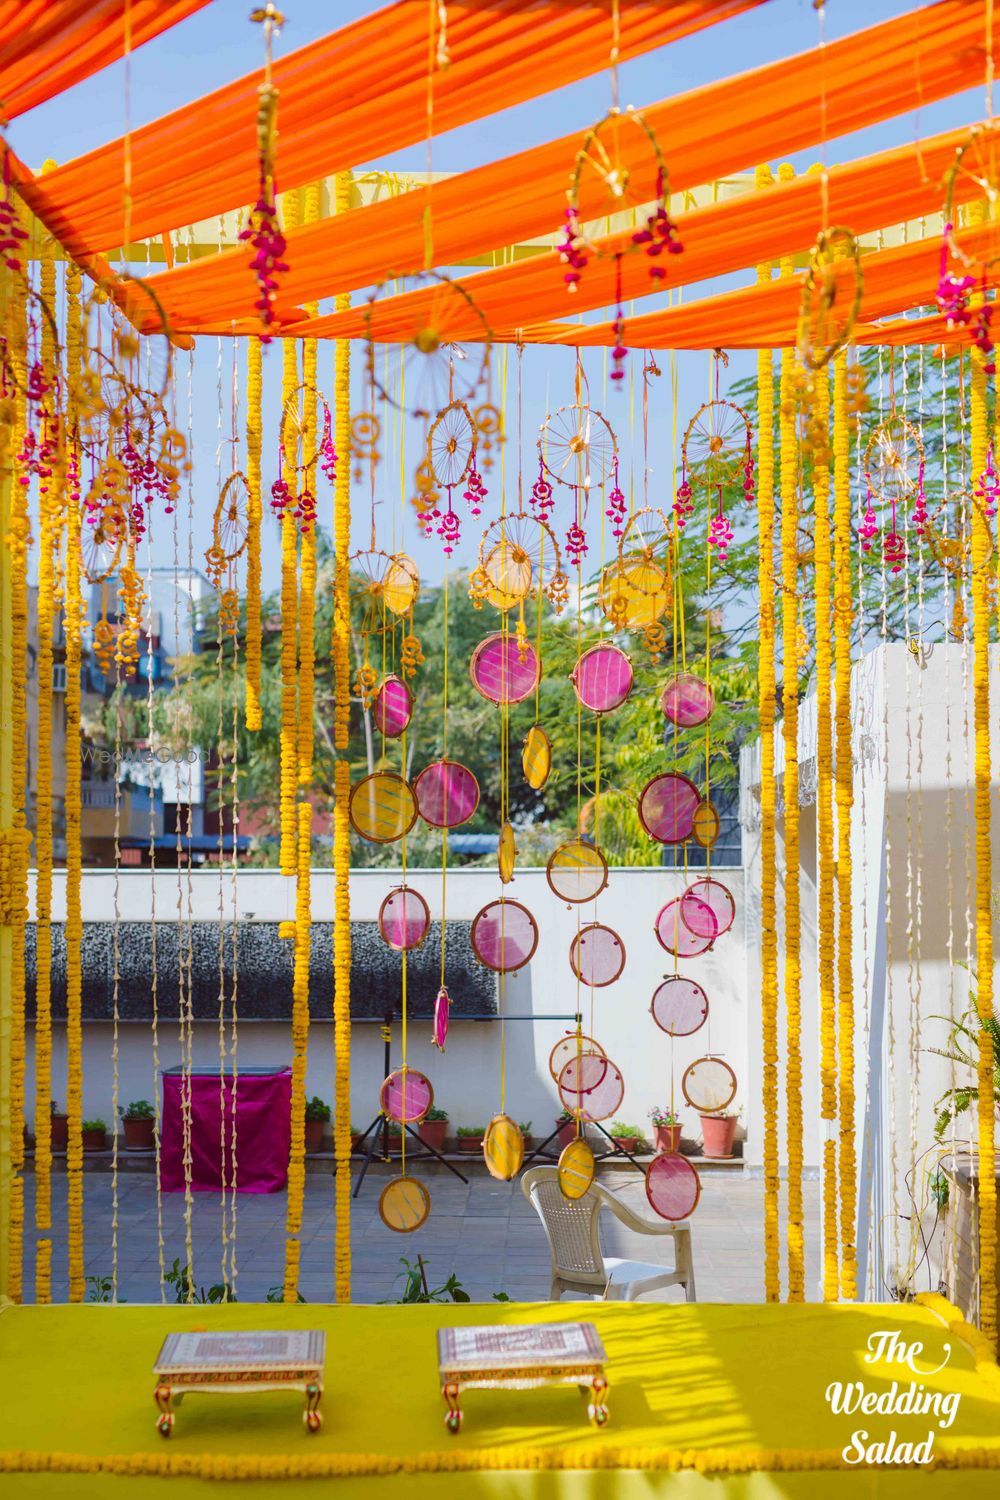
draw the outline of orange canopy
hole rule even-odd
[[[682,190],[757,161],[813,144],[822,132],[820,85],[826,90],[825,129],[829,138],[967,86],[985,66],[984,27],[963,0],[944,2],[882,24],[830,45],[643,109],[666,150],[673,188]],[[564,208],[567,173],[581,136],[575,134],[435,185],[431,196],[434,258],[440,266],[557,228]],[[282,280],[278,310],[294,321],[296,305],[337,291],[372,285],[391,273],[423,265],[425,189],[292,231],[289,240],[289,272]],[[176,268],[151,280],[172,325],[195,331],[229,331],[233,319],[248,315],[253,294],[246,275],[246,253],[238,250]],[[472,277],[465,282],[497,327],[530,321],[522,307],[544,284],[551,298],[546,306],[532,302],[531,321],[608,304],[613,294],[607,277],[592,265],[574,302],[568,300],[552,255]],[[640,259],[624,266],[626,297],[642,296],[651,289]],[[639,135],[624,131],[621,143],[628,167],[639,174],[650,165],[634,147]],[[669,262],[670,275],[689,279],[696,258],[688,253]],[[604,207],[592,183],[583,212],[599,213]],[[798,249],[809,245],[820,218],[815,214]],[[685,237],[689,242],[701,219],[685,218]],[[891,169],[871,189],[893,188]],[[916,187],[911,161],[905,177],[907,191]],[[1000,45],[1000,7],[994,19],[994,42]],[[321,320],[309,327],[328,335],[332,326]],[[703,120],[719,121],[723,128],[704,132]],[[748,251],[736,264],[752,264],[755,256]],[[885,57],[893,56],[895,66],[886,74]],[[719,274],[718,266],[700,272],[701,277]],[[392,316],[389,300],[380,316]]]
[[[429,26],[437,8],[401,0],[275,62],[273,77],[279,91],[278,187],[292,188],[339,169],[355,166],[426,137],[431,102],[436,135],[607,67],[612,43],[611,9],[607,0],[449,0],[447,15],[448,68],[434,71],[432,91],[428,85]],[[131,134],[129,236],[138,240],[254,202],[259,187],[254,123],[256,92],[263,74],[254,73]],[[73,256],[117,247],[124,240],[124,141],[117,140],[22,186],[27,203]],[[620,57],[625,60],[762,2],[751,0],[620,0]]]
[[[0,28],[0,117],[9,121],[121,58],[127,49],[132,51],[207,4],[209,0],[5,0]]]

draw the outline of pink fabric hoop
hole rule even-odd
[[[654,1021],[663,1031],[672,1036],[688,1036],[698,1031],[707,1019],[709,1008],[707,996],[700,985],[685,976],[675,975],[664,980],[654,993],[650,1008]]]
[[[435,1002],[432,1029],[432,1042],[443,1053],[445,1049],[449,1026],[450,1012],[450,999],[446,987],[442,986],[439,990]]]
[[[701,1188],[697,1171],[685,1157],[678,1154],[662,1154],[656,1156],[647,1169],[645,1180],[647,1198],[654,1211],[665,1220],[676,1222],[686,1218],[693,1212],[699,1201]]]
[[[703,937],[696,935],[681,917],[681,898],[675,898],[663,907],[657,917],[655,928],[657,938],[663,948],[674,956],[685,958],[699,956],[712,946],[713,937]],[[702,922],[706,927],[715,920],[710,908],[704,907]],[[692,897],[691,901],[697,901],[697,897]]]
[[[439,828],[452,828],[460,826],[471,819],[477,809],[480,795],[478,782],[472,772],[459,763],[447,760],[429,763],[419,774],[412,786],[419,813],[429,825]]]
[[[534,690],[540,674],[539,660],[533,646],[529,642],[523,643],[524,657],[516,636],[496,633],[483,640],[475,649],[470,664],[471,679],[478,692],[488,701],[496,705],[517,703],[528,697]]]
[[[430,926],[429,908],[423,897],[417,892],[406,887],[399,887],[388,893],[379,910],[378,923],[382,937],[389,946],[397,951],[405,951],[417,947],[424,941]]]
[[[380,1107],[389,1118],[401,1123],[417,1123],[423,1119],[433,1104],[433,1089],[425,1074],[405,1066],[390,1073],[384,1081],[380,1091]]]
[[[532,914],[518,902],[507,900],[496,900],[483,907],[473,920],[470,933],[470,941],[477,958],[495,972],[514,972],[527,964],[534,953],[538,940],[538,929]]]
[[[680,897],[680,918],[694,935],[702,937],[709,936],[711,941],[729,931],[733,924],[736,910],[735,901],[731,893],[725,885],[709,877],[696,880]]]
[[[567,1113],[586,1122],[595,1122],[608,1118],[617,1112],[624,1097],[624,1080],[619,1068],[608,1058],[585,1053],[571,1057],[561,1071],[558,1082],[558,1089],[561,1101]]]
[[[682,843],[692,836],[694,828],[694,815],[701,801],[700,792],[686,776],[671,772],[655,777],[646,784],[639,797],[638,810],[640,821],[646,832],[657,842],[669,845]]]
[[[372,706],[374,720],[379,731],[390,738],[399,737],[408,728],[412,715],[412,696],[406,683],[391,673],[385,678],[376,691]]]
[[[559,1039],[551,1050],[549,1058],[549,1072],[557,1083],[561,1072],[567,1061],[579,1054],[588,1054],[600,1057],[606,1056],[601,1045],[591,1038],[583,1035],[577,1037],[576,1033],[571,1033]]]
[[[683,729],[697,727],[707,722],[714,710],[714,692],[709,684],[690,673],[681,673],[674,677],[664,688],[660,700],[662,710],[667,719]]]
[[[623,942],[611,928],[599,923],[591,923],[581,928],[571,943],[569,958],[571,970],[581,982],[590,988],[604,987],[616,981],[623,971],[627,959]]]
[[[630,658],[620,648],[609,644],[599,644],[585,651],[580,657],[571,675],[571,680],[580,703],[593,712],[601,714],[615,710],[627,700],[632,690],[634,675]]]

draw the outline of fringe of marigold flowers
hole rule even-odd
[[[314,683],[315,661],[314,618],[316,577],[316,528],[312,523],[302,537],[299,612],[299,680],[298,781],[301,788],[308,788],[312,781],[314,746]],[[311,471],[307,470],[304,482],[309,483],[316,495],[320,471],[317,448],[318,399],[317,394],[317,340],[308,339],[303,342],[303,398],[302,421],[303,464],[316,457]],[[318,221],[320,216],[320,184],[315,182],[306,188],[304,218],[306,224]],[[306,304],[307,317],[318,314],[318,303]]]
[[[296,789],[298,781],[298,700],[297,667],[298,661],[297,578],[298,528],[292,512],[297,483],[294,466],[297,461],[297,447],[292,443],[285,457],[284,477],[289,487],[290,499],[281,521],[281,591],[282,613],[281,674],[282,680],[280,754],[280,867],[282,875],[293,876],[296,872]],[[297,340],[285,339],[283,349],[282,414],[295,399],[298,382],[298,357]],[[282,193],[282,223],[286,232],[298,225],[298,194],[294,191]]]
[[[39,486],[39,558],[37,604],[37,730],[35,828],[36,874],[35,1095],[35,1216],[36,1242],[35,1294],[38,1304],[51,1302],[51,1100],[52,1096],[51,933],[53,844],[52,714],[53,710],[53,642],[59,519],[61,510],[61,463],[53,463],[51,477]],[[55,305],[55,266],[53,241],[46,234],[39,249],[41,294],[49,308]],[[54,399],[54,338],[47,319],[42,320],[42,360],[50,387],[50,399]]]
[[[837,1219],[837,1150],[834,1132],[837,1114],[836,1059],[833,783],[833,754],[831,708],[831,683],[833,664],[831,621],[831,568],[832,554],[829,457],[820,445],[827,440],[830,407],[829,374],[825,366],[814,374],[811,394],[816,420],[817,446],[813,454],[814,576],[817,723],[817,856],[818,978],[819,982],[821,1118],[825,1125],[823,1146],[824,1243],[823,1248],[823,1285],[825,1301],[837,1301],[839,1286]]]
[[[75,486],[67,493],[65,602],[66,674],[66,779],[65,802],[66,851],[66,913],[67,1095],[67,1212],[69,1301],[82,1302],[85,1292],[84,1251],[82,1120],[82,861],[81,828],[82,804],[80,738],[81,694],[81,639],[85,621],[81,585],[81,532],[77,395],[82,374],[82,339],[81,272],[69,261],[66,274],[67,308],[67,441],[73,446]]]
[[[286,1220],[286,1252],[284,1282],[284,1301],[297,1301],[305,1180],[305,1131],[306,1076],[309,1029],[309,984],[311,937],[311,829],[312,803],[304,800],[298,804],[298,858],[294,952],[292,1024],[293,1053],[291,1099],[291,1132]]]
[[[246,607],[247,616],[245,677],[246,683],[245,718],[247,731],[258,731],[262,728],[261,689],[261,538],[262,512],[261,485],[262,425],[262,348],[259,338],[251,337],[248,341],[246,443],[247,447],[248,518]]]
[[[20,1302],[23,1292],[25,1043],[25,965],[24,956],[30,840],[26,817],[27,717],[27,587],[30,526],[27,510],[28,487],[20,483],[16,460],[23,441],[26,415],[25,384],[26,293],[19,278],[9,275],[5,330],[14,370],[13,389],[4,400],[0,432],[0,466],[9,476],[9,520],[3,543],[8,548],[11,603],[11,824],[0,840],[0,899],[4,908],[0,919],[11,927],[9,1117],[11,1170],[7,1227],[6,1293],[12,1301]]]
[[[762,999],[764,1218],[765,1241],[764,1264],[765,1294],[768,1302],[780,1299],[778,1099],[777,960],[776,884],[775,669],[774,470],[774,358],[771,349],[758,350],[758,433],[757,486],[759,629],[758,708],[761,751],[761,989]],[[773,185],[771,169],[766,165],[756,169],[757,190]],[[757,283],[769,282],[773,271],[769,262],[757,266]]]
[[[788,1202],[788,1301],[804,1299],[804,1248],[802,1174],[801,953],[798,734],[799,611],[798,606],[798,488],[799,462],[796,415],[796,359],[794,347],[782,350],[780,389],[780,482],[781,508],[783,705],[784,782],[785,906],[784,984],[786,1027],[787,1178]],[[788,182],[795,176],[790,163],[779,166],[779,182]],[[781,260],[781,276],[791,277],[794,266],[790,257]]]
[[[851,520],[850,426],[848,409],[847,350],[835,355],[833,403],[834,511],[833,536],[836,766],[835,770],[837,922],[837,1024],[839,1100],[840,1292],[849,1301],[857,1297],[855,1092],[854,1079],[853,904],[851,829],[854,796],[851,706],[851,634],[854,614],[851,574],[852,527]]]
[[[349,555],[350,551],[350,344],[338,339],[335,349],[335,445],[338,457],[334,499],[334,544],[335,558],[333,660],[335,694],[334,741],[336,755],[333,824],[333,854],[335,878],[334,951],[335,1094],[334,1139],[336,1165],[335,1296],[339,1303],[351,1300],[350,1180],[351,1044],[350,992],[351,969],[349,792],[350,774],[347,760],[351,689],[349,652],[350,626]],[[350,210],[351,173],[339,172],[335,179],[335,210],[338,214]],[[336,297],[336,310],[346,310],[350,304],[350,294],[342,293]]]
[[[997,1216],[994,1093],[994,1063],[992,1039],[985,1023],[993,1018],[993,951],[991,897],[992,878],[989,644],[990,623],[989,568],[995,546],[988,517],[978,499],[972,506],[971,554],[973,614],[973,666],[976,955],[976,999],[980,1021],[978,1067],[978,1146],[980,1327],[995,1349],[997,1336],[997,1271],[996,1264]],[[976,484],[987,463],[986,379],[981,352],[973,348],[970,401],[972,475]],[[983,204],[974,204],[969,220],[983,222]]]

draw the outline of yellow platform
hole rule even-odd
[[[315,1492],[362,1500],[404,1496],[417,1500],[534,1500],[726,1499],[935,1496],[982,1500],[1000,1490],[1000,1370],[945,1301],[931,1297],[916,1305],[842,1306],[751,1306],[588,1303],[403,1307],[238,1305],[227,1307],[4,1306],[0,1312],[0,1492],[5,1497],[208,1496],[246,1479],[255,1498],[288,1494],[287,1480],[318,1480]],[[471,1391],[462,1398],[466,1421],[458,1438],[446,1434],[437,1375],[435,1329],[446,1323],[563,1320],[580,1316],[594,1320],[607,1349],[611,1421],[602,1431],[587,1426],[584,1400],[573,1390]],[[319,1327],[326,1331],[325,1425],[315,1438],[303,1431],[300,1397],[289,1393],[188,1396],[169,1441],[157,1436],[151,1368],[166,1332],[195,1328],[245,1328]],[[942,1426],[934,1415],[834,1415],[826,1396],[833,1382],[861,1381],[877,1396],[917,1383],[928,1396],[959,1398],[952,1423]],[[873,1441],[921,1442],[934,1432],[930,1468],[853,1467],[843,1455],[859,1428]],[[873,1333],[896,1331],[910,1348],[914,1367],[864,1359]]]

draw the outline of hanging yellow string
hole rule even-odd
[[[853,765],[851,739],[851,633],[853,621],[853,601],[851,577],[851,513],[847,353],[845,349],[835,356],[833,402],[834,510],[833,525],[836,768],[835,772],[837,917],[837,1004],[839,1099],[840,1285],[842,1296],[851,1300],[857,1296],[855,1099],[854,1078],[853,909],[851,834],[853,799]]]
[[[804,1252],[802,1175],[801,951],[798,740],[799,604],[797,593],[798,505],[799,462],[795,406],[796,360],[794,348],[782,351],[780,387],[780,487],[781,509],[783,701],[782,732],[784,751],[785,932],[784,979],[786,1034],[787,1166],[788,1214],[788,1301],[798,1301],[804,1298]],[[795,176],[790,163],[779,166],[779,182],[788,182]],[[788,279],[794,273],[791,256],[781,260],[781,276]]]
[[[258,731],[262,725],[260,694],[261,678],[261,554],[260,550],[262,513],[261,492],[262,414],[262,347],[258,338],[250,337],[248,341],[246,442],[247,454],[248,518],[246,604],[246,728],[251,731]]]
[[[757,487],[759,630],[758,713],[761,744],[761,980],[763,1069],[762,1077],[765,1253],[764,1258],[765,1295],[769,1302],[780,1298],[779,1212],[777,978],[776,867],[776,793],[774,728],[776,711],[775,657],[774,494],[774,358],[771,349],[758,350],[758,432]],[[758,191],[774,184],[770,168],[766,165],[757,168],[756,185]],[[757,283],[770,282],[772,269],[768,262],[757,268]]]
[[[976,956],[976,1001],[980,1020],[978,1068],[978,1148],[980,1325],[984,1335],[996,1346],[997,1328],[997,1219],[993,1040],[985,1024],[993,1018],[993,949],[991,899],[992,876],[989,645],[990,615],[989,588],[994,546],[990,522],[980,499],[972,505],[971,586],[973,605],[973,661]],[[973,348],[970,403],[972,475],[976,484],[987,465],[986,376],[980,351]],[[983,223],[986,216],[983,203],[970,206],[970,223]]]
[[[335,881],[334,947],[335,1102],[334,1139],[336,1165],[335,1296],[338,1303],[351,1301],[350,1182],[350,1054],[351,1036],[350,1003],[351,932],[350,925],[350,841],[348,811],[350,784],[348,749],[351,686],[349,653],[350,633],[350,344],[338,339],[335,348],[335,443],[337,458],[334,504],[335,585],[333,630],[335,785],[333,824],[333,854]],[[347,212],[351,206],[352,174],[339,172],[335,179],[335,213]],[[350,307],[350,294],[342,293],[336,296],[335,309],[340,312]]]
[[[82,338],[81,271],[68,261],[66,277],[67,307],[67,435],[73,447],[75,485],[67,495],[66,522],[65,619],[66,681],[65,702],[66,969],[67,1121],[67,1205],[69,1301],[82,1302],[85,1293],[83,1219],[82,1095],[82,857],[81,834],[82,802],[80,739],[81,697],[81,639],[85,615],[81,589],[81,532],[77,395],[82,374]]]
[[[288,1174],[284,1287],[284,1302],[296,1302],[298,1294],[305,1179],[305,1089],[309,1024],[310,915],[311,802],[301,801],[297,808],[297,870],[293,981],[292,1040],[291,1138]]]
[[[27,735],[26,695],[27,671],[27,587],[30,528],[27,512],[28,487],[18,482],[16,457],[22,446],[25,417],[25,292],[22,280],[0,267],[0,293],[3,297],[4,327],[14,373],[13,388],[0,404],[0,580],[0,743],[4,752],[0,759],[0,1017],[5,1016],[5,989],[9,995],[8,1027],[9,1047],[7,1142],[9,1165],[0,1184],[0,1214],[6,1220],[0,1254],[4,1265],[0,1288],[14,1301],[21,1301],[23,1284],[25,1043],[25,976],[24,953],[30,837],[26,824]],[[3,651],[6,620],[10,619],[10,658]]]
[[[837,1183],[837,1154],[834,1125],[837,1115],[835,1001],[834,986],[835,964],[832,702],[831,568],[832,554],[829,451],[826,447],[829,418],[829,379],[826,367],[816,373],[808,391],[813,448],[815,650],[817,722],[817,879],[818,970],[820,1025],[820,1116],[825,1125],[823,1144],[823,1299],[834,1302],[838,1296]]]
[[[35,1079],[35,1204],[36,1250],[35,1293],[38,1304],[51,1301],[51,1099],[52,1095],[51,936],[53,847],[53,801],[52,756],[54,599],[60,480],[54,468],[51,478],[39,486],[39,559],[37,605],[37,791],[35,807],[36,898]],[[47,306],[55,306],[54,243],[46,233],[39,248],[41,292]],[[53,385],[54,343],[51,325],[43,317],[41,354],[48,381]]]
[[[297,553],[298,527],[291,513],[297,486],[294,470],[298,457],[294,418],[285,422],[285,456],[283,476],[289,487],[290,500],[281,522],[281,603],[282,625],[281,655],[280,818],[280,867],[282,875],[291,876],[296,874],[296,787],[298,779],[298,704],[297,681],[298,648]],[[298,383],[298,353],[296,340],[286,338],[283,348],[282,414],[295,402]],[[299,215],[298,194],[291,190],[282,194],[282,222],[285,232],[298,226]]]

